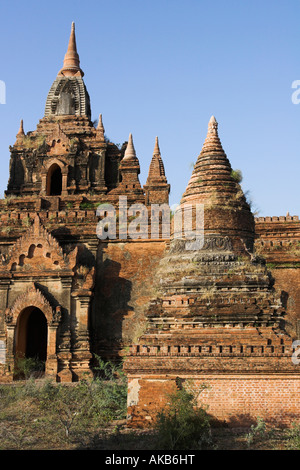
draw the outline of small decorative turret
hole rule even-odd
[[[165,171],[163,162],[159,146],[158,137],[156,137],[152,160],[150,164],[148,176],[146,183],[144,187],[146,198],[146,205],[168,203],[170,189],[170,185],[167,183],[167,179],[165,175]]]
[[[133,143],[132,135],[130,132],[128,142],[122,162],[129,160],[137,160],[135,149]]]
[[[109,193],[112,197],[123,195],[128,197],[128,202],[132,203],[136,202],[141,203],[145,202],[144,192],[139,181],[140,167],[139,161],[137,157],[133,142],[132,134],[130,133],[124,155],[120,163],[119,168],[120,181],[118,186]]]
[[[17,139],[20,138],[21,138],[25,135],[23,125],[23,119],[22,120],[21,118],[20,125],[17,135],[16,134]]]
[[[167,181],[165,174],[165,172],[164,165],[162,160],[158,141],[158,137],[156,137],[155,141],[155,145],[153,153],[153,156],[150,164],[148,176],[147,180],[147,184],[149,184],[155,182],[166,183]]]
[[[100,114],[99,117],[97,128],[97,133],[98,133],[102,136],[100,137],[104,137],[105,130],[103,125],[102,114]]]

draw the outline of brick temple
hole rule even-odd
[[[153,423],[156,413],[166,401],[167,392],[190,380],[197,386],[208,385],[199,398],[216,420],[242,424],[259,417],[286,425],[300,417],[298,398],[300,391],[299,366],[292,361],[293,342],[300,337],[300,224],[298,216],[254,217],[241,186],[232,169],[219,137],[217,120],[213,117],[209,120],[207,135],[178,209],[190,211],[193,231],[199,225],[195,210],[197,206],[203,207],[203,243],[193,249],[187,248],[190,240],[179,232],[173,216],[169,235],[163,228],[163,216],[159,217],[158,230],[152,232],[148,225],[141,227],[139,237],[128,237],[129,222],[134,223],[134,212],[123,222],[124,199],[129,206],[140,205],[151,221],[154,205],[168,206],[170,185],[167,179],[157,136],[153,141],[146,184],[142,187],[139,177],[141,171],[132,133],[123,145],[117,145],[107,140],[101,112],[97,123],[91,122],[91,104],[77,50],[74,23],[63,64],[47,95],[44,114],[34,131],[25,133],[22,120],[14,144],[10,148],[9,179],[4,199],[0,201],[0,382],[11,382],[17,379],[13,371],[18,357],[37,358],[44,362],[44,374],[59,382],[78,381],[87,374],[92,376],[96,354],[107,359],[124,359],[124,369],[128,377],[128,419],[131,426],[143,426]],[[96,228],[105,212],[99,212],[102,203],[114,208],[116,215],[116,237],[100,238]]]

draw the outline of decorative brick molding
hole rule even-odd
[[[34,286],[33,286],[18,297],[15,301],[10,309],[6,313],[6,318],[10,319],[5,321],[12,325],[16,324],[20,313],[29,306],[35,307],[41,310],[44,314],[46,318],[48,325],[58,326],[61,319],[60,306],[55,309],[51,306],[49,302],[39,290]]]
[[[285,222],[299,222],[299,216],[293,215],[295,216],[291,216],[287,215],[288,216],[284,216],[262,217],[256,217],[255,220],[256,223],[263,223],[268,222],[272,223]]]
[[[68,257],[64,254],[62,248],[54,237],[45,229],[41,223],[38,215],[36,213],[33,223],[24,235],[18,239],[10,249],[7,258],[2,260],[2,266],[0,263],[0,273],[10,271],[14,271],[21,268],[26,264],[26,270],[30,269],[36,271],[48,269],[53,269],[60,270],[64,269],[69,271],[73,269],[76,263],[77,248],[70,253]],[[35,253],[36,249],[40,251],[38,258],[39,262],[37,263],[35,259]]]

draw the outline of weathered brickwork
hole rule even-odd
[[[206,138],[179,206],[182,218],[168,216],[169,234],[162,214],[155,216],[152,204],[160,204],[168,208],[170,187],[166,176],[157,136],[145,186],[141,186],[139,178],[141,170],[132,135],[120,146],[107,140],[101,113],[97,125],[91,122],[90,98],[84,83],[75,41],[75,28],[72,24],[71,35],[63,66],[55,79],[47,97],[44,116],[39,122],[35,131],[25,134],[22,120],[11,152],[9,178],[5,199],[0,201],[0,382],[15,380],[15,364],[20,356],[40,358],[45,364],[45,374],[61,382],[76,381],[93,372],[95,354],[112,360],[124,359],[124,369],[128,376],[128,422],[130,426],[145,426],[153,423],[156,414],[168,400],[168,393],[190,381],[197,387],[209,385],[200,395],[201,402],[209,406],[208,411],[217,421],[240,425],[250,423],[259,416],[270,422],[289,424],[300,416],[297,400],[299,393],[299,366],[292,362],[293,340],[300,338],[300,222],[297,216],[255,218],[220,141],[216,118],[210,119]],[[127,223],[135,224],[137,215],[130,215],[124,227],[123,208],[137,203],[144,206],[148,221],[141,222],[139,238],[130,237]],[[107,203],[116,214],[116,234],[111,239],[99,236],[99,225],[107,216]],[[191,216],[191,229],[201,229],[205,240],[192,249],[184,231],[188,224],[182,212]],[[199,221],[196,210],[201,205],[204,217]],[[158,221],[155,232],[147,222]]]
[[[287,331],[294,337],[298,336],[297,329],[297,323],[300,319],[300,222],[298,216],[291,216],[288,214],[283,217],[260,217],[256,218],[256,231],[257,239],[255,245],[256,251],[266,259],[267,265],[275,280],[274,288],[282,293],[283,302],[287,311],[286,324]]]
[[[248,426],[257,422],[257,418],[263,419],[266,423],[277,426],[287,426],[299,419],[299,404],[298,399],[300,391],[300,373],[289,376],[285,375],[222,375],[202,375],[182,377],[183,382],[186,378],[192,383],[197,391],[204,387],[199,396],[198,403],[206,409],[216,425],[241,426]],[[133,418],[135,427],[151,426],[155,421],[157,413],[169,402],[168,395],[177,389],[175,377],[152,376],[149,380],[138,377],[131,378],[129,382],[129,413]]]
[[[119,241],[107,243],[102,242],[99,246],[97,260],[97,273],[95,291],[92,308],[92,330],[95,335],[95,349],[104,356],[110,357],[118,353],[122,354],[122,349],[130,345],[133,340],[137,341],[146,328],[146,320],[144,312],[155,292],[155,278],[156,268],[165,250],[165,240],[147,240],[137,241]]]
[[[0,202],[0,250],[1,254],[0,277],[0,339],[6,346],[5,364],[1,364],[5,380],[14,378],[15,363],[19,356],[37,356],[45,361],[45,373],[61,381],[79,380],[84,374],[91,373],[94,352],[116,359],[128,345],[130,340],[143,330],[145,322],[142,313],[151,295],[156,264],[166,247],[159,230],[155,241],[144,240],[140,243],[107,241],[98,238],[97,225],[101,217],[97,211],[100,204],[111,204],[119,217],[119,196],[126,196],[128,206],[134,203],[146,204],[146,192],[139,182],[140,164],[135,152],[132,135],[122,146],[115,145],[106,138],[101,113],[96,127],[91,121],[90,99],[84,83],[76,46],[74,23],[63,67],[59,72],[48,94],[44,116],[39,122],[35,131],[25,134],[22,120],[11,153],[9,178],[5,199]],[[147,188],[148,211],[150,216],[149,199],[159,201],[163,193],[164,202],[168,203],[169,185],[166,178],[158,144],[156,139]],[[43,301],[31,303],[31,288]],[[119,220],[116,236],[120,237],[124,230]],[[15,305],[22,305],[15,314]],[[54,329],[52,315],[57,319]]]
[[[216,419],[241,425],[260,415],[265,408],[263,416],[286,425],[291,419],[300,418],[295,392],[299,389],[299,368],[292,360],[293,348],[292,337],[286,330],[284,321],[286,314],[282,292],[274,289],[274,283],[265,260],[253,245],[256,237],[254,219],[240,187],[235,180],[218,136],[216,119],[212,117],[208,126],[208,134],[181,202],[182,210],[186,204],[204,204],[204,243],[195,250],[188,249],[189,241],[182,237],[171,237],[170,245],[159,265],[157,273],[160,280],[156,296],[152,300],[147,311],[147,329],[137,344],[132,346],[124,366],[129,378],[129,392],[128,413],[131,426],[142,426],[154,420],[159,407],[156,397],[161,401],[165,395],[164,389],[169,380],[193,381],[196,386],[209,375],[208,384],[211,388],[203,394],[212,416]],[[278,392],[286,402],[278,411]],[[150,389],[156,390],[155,399],[151,394]]]

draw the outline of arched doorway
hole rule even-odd
[[[46,191],[48,196],[61,195],[62,189],[62,174],[60,166],[56,163],[55,163],[49,168],[47,176],[47,191]]]
[[[38,371],[45,370],[45,364],[47,357],[47,321],[45,316],[39,308],[30,305],[21,312],[18,318],[16,331],[15,354],[16,361],[19,358],[35,359],[39,369]]]

